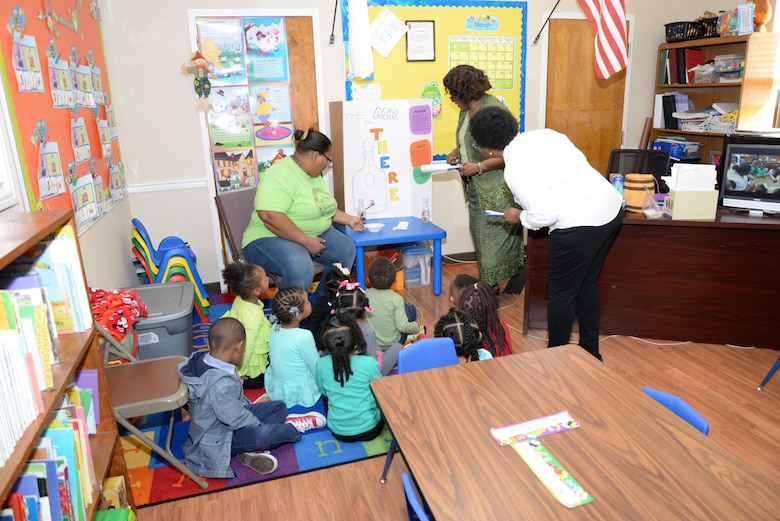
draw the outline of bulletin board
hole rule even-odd
[[[286,16],[267,10],[193,10],[188,13],[197,48],[207,63],[210,77],[210,93],[207,97],[206,131],[217,193],[255,188],[265,170],[275,162],[293,153],[295,129],[319,128],[318,96],[312,96],[312,86],[317,84],[312,16]]]
[[[383,57],[374,44],[373,57],[374,73],[369,78],[357,78],[350,72],[349,54],[348,1],[341,2],[342,26],[344,35],[346,100],[406,99],[431,98],[433,108],[433,135],[434,159],[441,159],[454,148],[459,109],[447,96],[442,81],[447,72],[458,64],[470,64],[486,72],[493,86],[490,93],[502,99],[512,113],[518,117],[521,132],[524,128],[527,13],[527,2],[466,0],[368,0],[369,23],[374,24],[370,34],[386,43],[394,37],[386,19],[397,19],[404,25],[410,21],[432,22],[435,51],[433,60],[409,60],[407,35],[402,35],[395,45],[386,47],[387,56]],[[386,10],[396,16],[388,17]]]
[[[27,199],[32,211],[73,208],[80,233],[125,197],[126,187],[118,140],[118,132],[110,95],[100,27],[100,13],[97,0],[17,0],[0,11],[5,27],[0,33],[0,69],[7,97],[22,169]]]

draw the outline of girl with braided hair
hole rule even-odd
[[[464,288],[459,298],[457,308],[471,314],[476,320],[480,330],[483,334],[484,347],[495,357],[508,355],[513,353],[510,333],[507,324],[499,318],[497,298],[491,286],[481,280]]]
[[[299,287],[289,286],[276,290],[272,304],[272,312],[276,321],[272,328],[269,340],[269,349],[270,365],[266,372],[265,379],[266,391],[271,400],[282,400],[289,408],[299,404],[304,407],[312,407],[321,397],[315,378],[315,367],[319,357],[312,332],[300,327],[300,323],[311,314],[311,306],[306,291]]]
[[[365,352],[366,355],[376,358],[379,351],[377,344],[376,334],[374,330],[365,320],[366,312],[372,311],[368,298],[360,283],[356,282],[342,281],[336,293],[334,308],[346,311],[352,315],[357,323],[364,338],[366,347]]]
[[[483,347],[482,336],[477,322],[471,314],[453,308],[438,320],[434,330],[434,337],[447,337],[453,340],[460,364],[478,360],[493,359],[492,355]]]
[[[326,322],[323,334],[323,340],[328,353],[316,363],[316,379],[324,398],[324,402],[328,416],[328,425],[335,438],[345,442],[369,441],[377,437],[384,428],[384,422],[370,388],[370,381],[381,376],[376,359],[365,354],[365,342],[359,326],[352,314],[344,310],[337,310]]]

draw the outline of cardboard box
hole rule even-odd
[[[126,488],[124,476],[113,476],[105,479],[102,486],[100,505],[98,507],[100,510],[128,508],[126,493]]]
[[[702,191],[676,191],[672,190],[669,194],[664,203],[664,214],[674,220],[714,220],[716,215],[718,196],[718,190]]]
[[[371,287],[370,283],[368,279],[368,270],[373,260],[377,255],[379,251],[364,251],[364,265],[365,281],[366,287]],[[404,270],[402,269],[396,272],[396,279],[395,283],[391,287],[391,289],[396,291],[404,289]]]

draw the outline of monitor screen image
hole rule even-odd
[[[739,210],[753,210],[753,212],[780,213],[780,138],[757,136],[749,137],[740,135],[736,140],[726,135],[724,152],[719,170],[720,203],[723,207]]]

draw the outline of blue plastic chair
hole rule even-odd
[[[708,436],[710,426],[708,422],[686,402],[681,398],[675,395],[670,394],[645,386],[642,390],[651,397],[701,432],[706,436]]]
[[[137,231],[142,240],[147,246],[155,263],[159,265],[166,251],[176,248],[183,248],[194,264],[197,260],[196,256],[188,244],[178,237],[174,236],[164,237],[156,248],[151,238],[144,225],[136,217],[131,220],[134,229]]]
[[[758,391],[762,391],[763,388],[772,377],[780,368],[780,358],[778,358],[773,365],[760,384],[757,388]]]
[[[403,472],[401,475],[405,494],[407,510],[409,521],[428,521],[428,518],[416,495],[416,490],[408,474]]]
[[[398,351],[398,360],[397,364],[398,374],[408,373],[458,364],[458,358],[453,340],[447,336],[438,338],[423,338]],[[398,447],[394,438],[390,445],[382,475],[379,483],[386,483],[386,478],[395,453]]]

